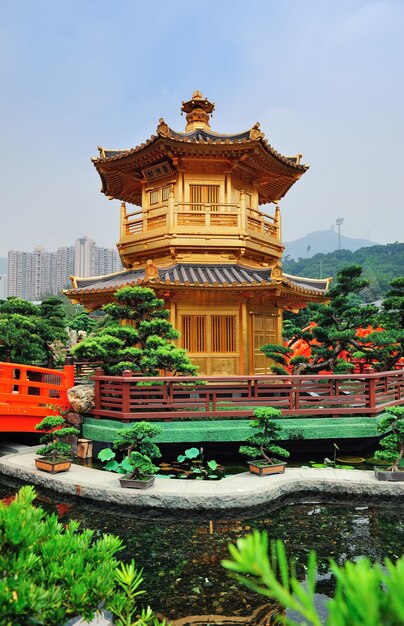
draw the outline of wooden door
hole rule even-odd
[[[277,318],[275,314],[259,313],[254,313],[252,317],[252,370],[254,374],[266,374],[270,373],[271,362],[260,349],[263,345],[270,343],[276,343],[276,326]]]

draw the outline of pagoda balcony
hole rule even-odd
[[[200,203],[169,201],[157,204],[149,208],[127,213],[124,205],[122,206],[120,240],[121,247],[132,248],[149,242],[152,250],[158,247],[153,245],[153,241],[157,244],[158,240],[175,238],[179,245],[181,238],[194,239],[197,246],[197,239],[202,236],[212,241],[212,245],[217,245],[218,241],[222,241],[224,245],[240,247],[248,242],[261,248],[265,246],[280,248],[281,242],[279,208],[273,217],[259,210],[239,204],[223,203]]]

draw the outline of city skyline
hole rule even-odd
[[[303,154],[302,162],[311,165],[306,175],[281,202],[283,241],[291,241],[308,232],[326,229],[343,215],[345,235],[384,243],[404,240],[404,227],[400,219],[403,207],[404,180],[401,174],[401,154],[404,137],[404,87],[402,76],[404,3],[393,0],[342,0],[338,3],[260,0],[250,3],[204,2],[203,14],[211,17],[209,30],[200,18],[200,7],[180,0],[169,6],[159,0],[152,4],[119,0],[119,10],[105,1],[83,3],[76,0],[63,4],[42,0],[32,4],[20,0],[3,4],[0,78],[5,97],[0,100],[0,111],[4,121],[1,160],[3,178],[0,256],[4,256],[7,248],[27,248],[31,239],[55,248],[74,238],[77,231],[91,232],[100,245],[110,245],[119,239],[119,201],[110,201],[100,193],[100,183],[91,163],[99,145],[109,148],[134,148],[155,133],[160,116],[175,130],[184,130],[184,118],[179,117],[181,104],[197,89],[216,104],[211,130],[227,134],[246,130],[259,121],[269,143],[283,155]],[[171,71],[162,71],[167,61]]]
[[[119,256],[116,249],[99,246],[95,246],[95,241],[85,236],[76,239],[74,245],[58,247],[56,251],[50,252],[42,246],[36,246],[32,252],[27,252],[19,250],[12,250],[8,251],[7,296],[19,297],[33,301],[38,301],[46,295],[56,295],[71,286],[70,276],[79,276],[83,277],[100,276],[117,271],[122,268]]]

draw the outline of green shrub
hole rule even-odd
[[[114,555],[123,548],[120,538],[105,533],[101,539],[94,539],[94,530],[79,531],[79,522],[71,521],[65,528],[54,514],[47,514],[42,508],[32,505],[37,493],[31,485],[21,488],[10,505],[0,502],[0,626],[61,626],[72,617],[80,615],[90,622],[99,606],[106,606],[116,617],[116,626],[166,626],[159,622],[149,607],[140,610],[137,604],[137,597],[145,593],[140,587],[143,581],[142,570],[137,570],[133,561],[129,566],[118,562]]]
[[[251,590],[278,602],[282,608],[297,612],[304,620],[297,622],[286,615],[281,617],[279,622],[288,626],[296,626],[303,624],[307,626],[380,626],[398,626],[404,624],[404,556],[394,564],[389,559],[385,560],[384,565],[374,564],[364,557],[356,562],[346,562],[342,567],[331,559],[331,571],[336,580],[336,588],[334,596],[328,603],[328,618],[322,623],[316,604],[317,563],[315,551],[310,551],[304,585],[298,581],[294,561],[288,560],[283,543],[279,539],[269,545],[267,532],[255,532],[238,540],[236,545],[228,545],[232,560],[222,560],[222,565],[233,573],[237,580]]]
[[[387,469],[393,471],[399,471],[399,465],[404,457],[404,406],[397,406],[395,407],[389,407],[385,410],[388,415],[380,419],[376,430],[387,435],[379,442],[383,449],[376,452],[374,456],[378,459],[391,464]]]
[[[114,580],[117,562],[115,555],[122,547],[121,539],[107,534],[100,539],[94,540],[94,531],[88,530],[78,533],[79,524],[73,520],[64,528],[55,514],[49,515],[43,509],[32,504],[36,495],[33,487],[26,486],[21,489],[12,503],[8,506],[0,502],[0,623],[4,626],[59,626],[73,616],[81,614],[87,619],[91,619],[100,603],[112,597],[115,585]]]

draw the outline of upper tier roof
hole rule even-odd
[[[100,157],[91,159],[102,179],[102,192],[108,196],[135,204],[141,205],[142,184],[149,182],[146,169],[161,165],[161,176],[173,174],[187,159],[203,159],[205,166],[207,161],[221,162],[224,169],[251,180],[258,190],[260,203],[274,202],[284,196],[290,188],[309,167],[300,163],[301,155],[291,156],[284,156],[275,150],[265,138],[258,122],[249,130],[234,134],[225,134],[212,131],[209,122],[210,113],[214,106],[196,91],[191,101],[183,104],[183,111],[187,112],[187,128],[185,132],[176,131],[171,128],[160,118],[156,133],[140,145],[127,149],[110,149],[99,147]],[[197,168],[194,162],[192,167]]]

